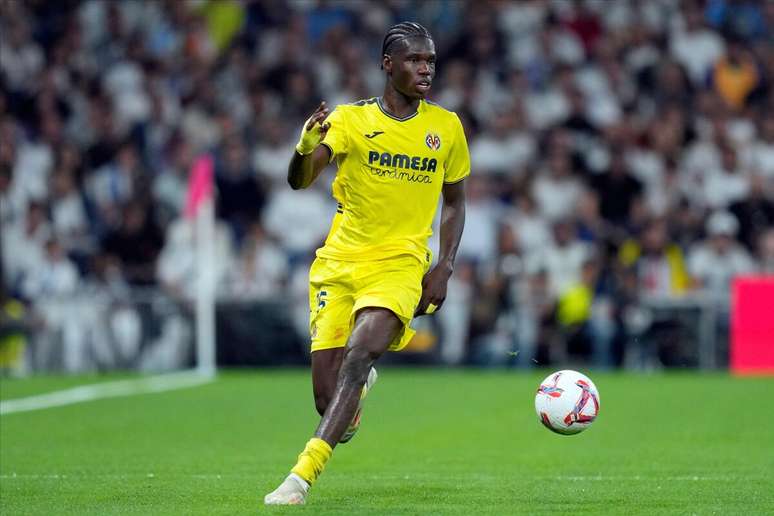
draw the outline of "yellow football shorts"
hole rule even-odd
[[[429,266],[410,254],[389,259],[374,261],[346,262],[317,257],[310,269],[310,319],[311,351],[344,347],[353,328],[355,314],[361,309],[367,307],[384,307],[395,313],[404,324],[404,329],[388,349],[398,351],[407,345],[415,333],[409,326],[422,294],[422,279]]]

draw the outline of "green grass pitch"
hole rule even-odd
[[[174,514],[462,514],[774,514],[774,379],[736,379],[723,374],[589,374],[601,392],[601,413],[593,427],[578,436],[558,436],[541,427],[534,412],[533,398],[538,382],[551,371],[531,373],[384,368],[368,399],[360,432],[350,444],[339,446],[304,507],[266,508],[262,497],[281,481],[318,422],[311,399],[309,373],[305,370],[263,370],[221,373],[216,383],[184,390],[111,399],[0,417],[0,513],[49,515]],[[79,378],[0,381],[3,400],[78,384]]]

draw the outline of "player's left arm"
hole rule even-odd
[[[444,184],[442,192],[443,196],[440,230],[440,252],[438,262],[424,277],[422,283],[422,295],[418,306],[415,315],[423,315],[440,309],[445,299],[447,292],[447,284],[454,267],[454,262],[463,231],[465,219],[465,198],[464,179],[457,182]]]

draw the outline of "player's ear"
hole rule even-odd
[[[384,54],[382,60],[380,68],[390,73],[391,72],[392,64],[391,58],[388,54]]]

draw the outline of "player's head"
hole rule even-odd
[[[397,91],[410,98],[424,98],[428,92],[435,74],[436,53],[433,40],[428,30],[418,23],[412,22],[401,22],[388,30],[384,37],[382,49],[382,68],[386,71],[388,79]]]

